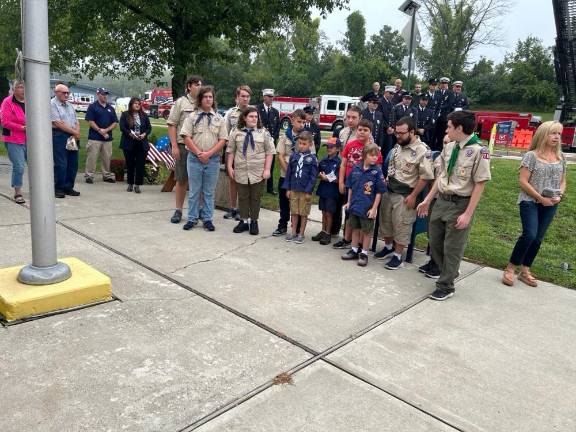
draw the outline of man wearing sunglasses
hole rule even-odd
[[[80,192],[74,190],[75,180],[78,168],[78,147],[74,150],[67,149],[68,140],[73,137],[78,145],[80,137],[80,127],[74,107],[68,101],[69,91],[68,87],[63,84],[58,84],[55,88],[55,95],[51,100],[51,111],[54,169],[55,193],[56,198],[65,198],[66,195],[73,196],[79,196]],[[69,144],[69,148],[74,147]]]
[[[463,82],[461,81],[456,81],[453,83],[453,87],[452,91],[454,96],[453,99],[452,111],[469,110],[469,104],[467,96],[462,92]]]

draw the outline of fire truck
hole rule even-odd
[[[278,96],[274,98],[272,106],[278,110],[280,114],[280,118],[281,124],[284,129],[287,129],[290,124],[290,118],[293,112],[297,109],[302,109],[311,103],[311,99],[307,98],[290,97],[282,96]]]
[[[68,100],[73,106],[76,112],[86,112],[89,105],[95,101],[95,97],[94,94],[91,94],[74,92],[69,95]]]
[[[321,95],[314,100],[314,105],[317,109],[318,115],[318,124],[320,129],[334,131],[344,127],[344,121],[346,112],[350,106],[359,104],[361,98],[341,95]]]
[[[161,117],[165,119],[169,116],[170,110],[173,104],[172,90],[169,88],[155,88],[155,89],[145,92],[142,101],[142,108],[150,117],[157,118]]]

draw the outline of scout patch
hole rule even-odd
[[[459,171],[459,176],[461,177],[465,177],[466,175],[466,169],[464,168],[460,168]]]
[[[481,154],[483,159],[489,160],[490,158],[490,154],[489,150],[485,147],[483,147],[480,152]]]
[[[411,153],[411,157],[414,158],[417,156],[417,152],[414,150],[412,150]]]
[[[427,159],[431,159],[432,157],[432,152],[431,150],[427,150],[425,154],[425,158]]]
[[[364,184],[364,194],[369,195],[373,194],[372,193],[372,188],[373,182],[371,181],[369,181]]]
[[[306,163],[308,163],[312,162],[312,156],[307,156],[305,159]]]
[[[472,149],[468,149],[466,152],[466,157],[471,157],[473,155],[473,151]]]

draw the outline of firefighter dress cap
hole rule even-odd
[[[264,89],[262,93],[263,93],[263,96],[269,96],[274,97],[274,89]]]
[[[402,98],[407,98],[411,99],[413,98],[412,94],[406,91],[402,94]]]
[[[461,81],[454,81],[453,86],[462,86],[463,84],[463,82]]]
[[[371,95],[368,99],[368,102],[377,102],[379,101],[379,97],[376,95],[375,94]]]
[[[109,90],[103,87],[99,87],[101,88],[97,88],[96,93],[101,94],[106,94],[106,95],[110,93],[111,92],[107,91]]]
[[[306,114],[313,114],[315,110],[315,108],[309,105],[308,105],[304,107],[303,110]]]
[[[389,85],[385,86],[384,92],[396,93],[396,87],[394,86]]]
[[[442,77],[441,79],[440,77],[440,83],[450,83],[450,79],[446,77]]]
[[[428,80],[428,84],[430,85],[434,85],[438,84],[438,80],[434,78],[432,78]]]
[[[425,93],[420,96],[420,100],[429,100],[429,95],[426,93]]]

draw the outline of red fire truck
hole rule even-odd
[[[312,99],[306,98],[290,97],[282,96],[278,96],[274,98],[272,106],[278,110],[280,114],[280,118],[283,129],[287,129],[290,124],[290,117],[293,112],[297,109],[301,109],[310,104]]]
[[[152,117],[156,118],[163,117],[165,120],[168,116],[171,108],[173,104],[172,91],[170,88],[155,88],[152,90],[145,92],[142,102],[142,107],[145,112]]]
[[[318,117],[318,122],[320,129],[333,131],[343,127],[346,112],[351,105],[356,105],[360,102],[360,98],[341,95],[321,95],[314,100],[314,105],[317,109]]]

